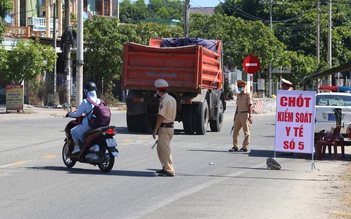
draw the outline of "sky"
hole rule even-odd
[[[193,7],[215,7],[220,3],[221,2],[219,1],[224,2],[224,0],[190,0],[190,6]]]
[[[190,6],[193,7],[214,7],[218,5],[221,2],[219,1],[224,2],[224,0],[190,0]],[[145,3],[148,4],[148,0],[145,0]],[[131,0],[131,2],[133,2],[136,0]]]

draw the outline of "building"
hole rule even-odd
[[[16,46],[20,39],[28,40],[36,38],[39,38],[40,43],[52,45],[54,36],[55,33],[56,43],[56,49],[58,56],[56,67],[57,72],[56,77],[57,85],[64,84],[65,66],[61,49],[61,38],[66,28],[65,24],[69,22],[69,27],[71,22],[76,22],[76,18],[78,13],[78,1],[74,0],[12,0],[13,9],[6,14],[4,21],[7,26],[4,35],[4,39],[0,45],[4,46],[6,50],[10,51]],[[118,6],[119,0],[83,0],[83,18],[86,18],[94,16],[101,16],[118,17]],[[70,21],[66,22],[65,19],[65,12],[67,8],[70,11]],[[5,86],[3,85],[0,78],[0,87]],[[71,71],[69,75],[74,75]],[[54,31],[54,21],[55,23],[55,32]],[[65,4],[69,4],[69,8]],[[54,15],[54,10],[57,13]]]
[[[5,17],[5,22],[8,26],[4,37],[14,37],[27,38],[31,36],[52,37],[53,27],[53,14],[54,6],[57,10],[56,19],[56,26],[57,36],[61,36],[65,28],[65,2],[69,2],[70,16],[73,21],[77,16],[77,1],[67,0],[12,0],[13,8]],[[118,0],[83,0],[83,17],[87,18],[90,16],[118,16]],[[26,29],[30,28],[30,32]]]

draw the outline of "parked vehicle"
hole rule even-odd
[[[117,142],[113,136],[117,134],[115,126],[105,126],[94,129],[85,134],[85,141],[83,145],[81,145],[82,151],[78,154],[71,154],[74,148],[74,144],[70,130],[74,127],[82,122],[84,115],[80,116],[82,117],[78,117],[68,123],[65,128],[65,132],[66,136],[63,147],[62,152],[62,158],[65,165],[70,168],[74,166],[77,161],[83,163],[91,164],[95,166],[98,165],[99,169],[103,172],[109,172],[113,167],[115,161],[115,157],[118,157]],[[66,102],[65,109],[72,109]]]
[[[147,46],[134,43],[126,43],[124,47],[124,57],[122,79],[122,89],[129,91],[126,100],[127,110],[127,124],[129,132],[148,132],[155,126],[159,103],[159,98],[156,94],[154,85],[154,81],[160,78],[164,79],[169,83],[168,93],[176,99],[177,103],[177,110],[176,121],[183,123],[183,129],[186,134],[193,134],[202,135],[206,133],[208,128],[209,123],[212,132],[219,132],[222,126],[224,112],[226,108],[224,88],[224,83],[225,79],[222,70],[222,42],[218,40],[207,40],[188,38],[179,38],[177,39],[150,39],[150,46]]]
[[[341,108],[341,122],[340,120],[341,129],[340,133],[346,138],[351,139],[351,93],[339,92],[322,92],[316,94],[316,105],[315,109],[316,113],[315,116],[316,120],[315,125],[315,135],[322,130],[329,131],[336,126],[336,120],[337,118],[334,109]]]

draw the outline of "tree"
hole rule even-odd
[[[99,85],[103,88],[102,80],[104,81],[106,86],[111,88],[112,84],[107,84],[114,79],[118,79],[120,75],[122,65],[123,47],[124,43],[129,41],[130,38],[138,42],[139,40],[132,25],[119,25],[118,19],[114,18],[98,17],[94,17],[93,19],[87,19],[84,23],[84,46],[85,50],[84,55],[86,70],[87,75]]]
[[[165,25],[159,25],[156,23],[144,23],[142,22],[137,25],[136,31],[137,35],[141,37],[141,44],[146,45],[148,45],[150,37],[151,38],[173,38],[182,37],[183,35],[183,29],[179,26],[172,27]]]
[[[229,58],[233,58],[233,66],[240,67],[244,59],[248,55],[255,55],[261,60],[261,68],[267,68],[270,62],[277,60],[284,51],[286,46],[278,40],[269,29],[261,21],[244,21],[243,19],[219,14],[211,15],[204,15],[195,13],[190,15],[190,37],[194,37],[217,40],[222,40],[223,43],[224,59],[225,64]]]
[[[176,19],[180,20],[184,12],[184,5],[183,1],[179,0],[149,0],[149,4],[147,6],[144,2],[144,0],[138,0],[132,3],[130,0],[125,0],[120,3],[120,21],[123,23],[131,23],[136,24],[141,19]]]
[[[120,21],[123,23],[137,24],[138,20],[147,18],[148,16],[147,8],[144,2],[144,0],[139,0],[133,3],[132,3],[128,0],[124,0],[124,1],[120,3]]]
[[[133,42],[147,45],[150,38],[169,37],[180,36],[182,32],[181,27],[171,27],[154,23],[142,23],[135,25],[120,25],[117,18],[94,17],[94,18],[86,20],[84,24],[84,45],[85,49],[84,58],[87,78],[95,81],[101,87],[108,89],[113,87],[112,80],[120,78],[123,64],[123,52],[124,44],[128,42]],[[101,84],[103,80],[105,84]]]
[[[272,7],[273,32],[276,37],[287,46],[287,51],[295,51],[299,57],[303,54],[308,61],[310,57],[316,59],[317,32],[316,27],[317,18],[316,0],[278,1],[274,1],[271,7],[269,0],[239,0],[235,1],[227,0],[216,8],[216,12],[230,16],[240,17],[246,20],[262,20],[268,27],[270,16],[270,9]],[[348,0],[333,1],[333,13],[332,47],[333,66],[337,66],[350,60],[351,41],[350,36],[351,18],[351,10]],[[327,64],[328,46],[328,1],[321,1],[320,14],[320,22],[321,26],[320,30],[320,61],[319,66],[314,70],[324,70],[331,67]]]
[[[2,48],[0,50],[1,58],[0,73],[8,83],[13,84],[20,84],[24,81],[31,82],[35,84],[35,79],[38,75],[43,74],[44,71],[52,71],[57,55],[55,50],[52,46],[48,46],[40,44],[38,40],[34,41],[28,40],[29,41],[20,40],[14,48],[9,52]]]
[[[7,12],[12,9],[12,4],[10,0],[0,0],[0,42],[4,41],[3,40],[3,34],[5,31],[6,26],[4,22],[3,23],[3,18],[5,18]]]

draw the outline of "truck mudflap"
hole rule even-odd
[[[145,133],[149,132],[152,126],[150,118],[150,114],[153,112],[149,112],[148,108],[148,104],[150,104],[150,99],[148,96],[144,95],[142,91],[138,91],[130,90],[128,94],[126,102],[127,108],[126,116],[128,131],[131,132],[141,132]]]
[[[129,90],[128,95],[126,100],[127,112],[128,115],[133,115],[144,114],[148,113],[147,108],[146,97],[139,91]]]

